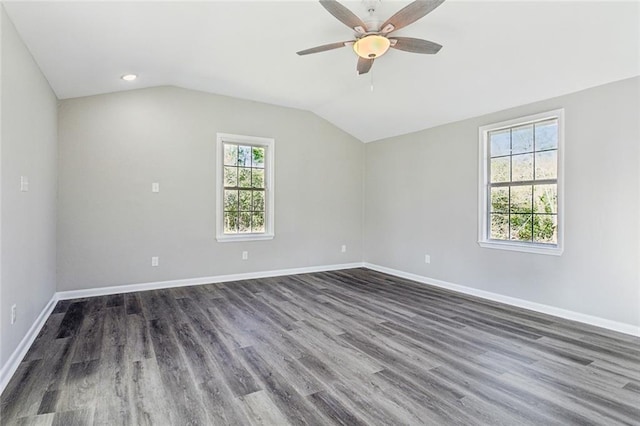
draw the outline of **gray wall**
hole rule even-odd
[[[35,320],[55,292],[56,248],[56,136],[57,130],[56,107],[57,99],[1,6],[1,94],[1,226],[0,263],[2,267],[0,275],[0,329],[1,333],[0,365],[4,365]],[[20,192],[20,176],[27,176],[29,180],[29,192]],[[10,306],[17,304],[17,323],[10,325]]]
[[[362,261],[363,144],[322,119],[308,112],[170,87],[161,87],[61,101],[59,112],[58,291],[250,272]],[[216,132],[275,138],[275,239],[269,241],[218,243],[215,239]],[[151,182],[160,182],[160,193],[151,193]],[[160,256],[160,267],[151,267],[151,256]],[[249,261],[241,261],[242,250],[249,250]],[[341,253],[341,244],[347,244],[347,253]]]
[[[639,231],[640,157],[639,98],[640,78],[633,78],[549,100],[377,142],[366,145],[364,258],[367,262],[457,284],[635,325],[640,325]],[[480,248],[477,243],[478,211],[478,126],[563,107],[565,111],[565,249],[561,257]],[[424,264],[424,254],[431,254],[431,264]]]

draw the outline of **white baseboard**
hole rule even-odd
[[[469,287],[393,269],[365,262],[363,267],[402,278],[403,278],[469,295],[526,309],[562,318],[587,324],[635,336],[640,336],[640,327],[629,324],[606,319],[560,308],[529,301]]]
[[[357,268],[363,267],[363,262],[353,263],[315,266],[299,268],[254,272],[186,279],[144,283],[89,289],[67,291],[57,292],[58,300],[72,299],[107,295],[161,289],[225,282],[290,275]]]
[[[25,356],[47,320],[54,309],[58,300],[55,293],[34,322],[24,337],[6,362],[0,370],[0,395],[3,391]]]

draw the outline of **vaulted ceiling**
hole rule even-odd
[[[356,56],[350,47],[301,57],[294,52],[323,44],[352,39],[353,32],[330,15],[317,1],[233,1],[198,2],[32,1],[3,2],[7,12],[59,98],[77,97],[161,85],[172,85],[312,111],[365,142],[406,133],[571,92],[640,74],[640,3],[633,1],[471,1],[449,0],[421,20],[399,31],[395,35],[424,38],[445,46],[437,55],[422,55],[392,50],[376,61],[371,74],[355,75]],[[383,0],[376,11],[382,21],[410,2]],[[368,15],[363,1],[344,1],[344,5],[363,18]],[[140,75],[136,82],[128,83],[118,77],[129,72]]]

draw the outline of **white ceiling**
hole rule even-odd
[[[298,50],[352,38],[352,31],[330,15],[317,1],[235,1],[195,2],[117,2],[107,1],[3,2],[8,13],[59,98],[77,97],[158,85],[171,85],[313,111],[364,142],[398,135],[571,92],[640,74],[640,3],[604,1],[471,1],[449,0],[421,20],[393,34],[424,38],[444,45],[438,55],[421,55],[392,50],[375,62],[372,75],[355,76],[356,57],[350,47],[303,57],[294,54]],[[383,0],[378,10],[382,21],[410,2]],[[342,2],[359,16],[367,16],[362,1]],[[140,78],[131,84],[118,79],[123,73],[138,73]],[[370,92],[371,76],[376,90]]]

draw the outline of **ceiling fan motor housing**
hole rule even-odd
[[[380,30],[380,25],[382,24],[381,20],[376,17],[370,17],[370,18],[363,21],[365,23],[366,27],[366,31],[369,33],[378,33]]]

